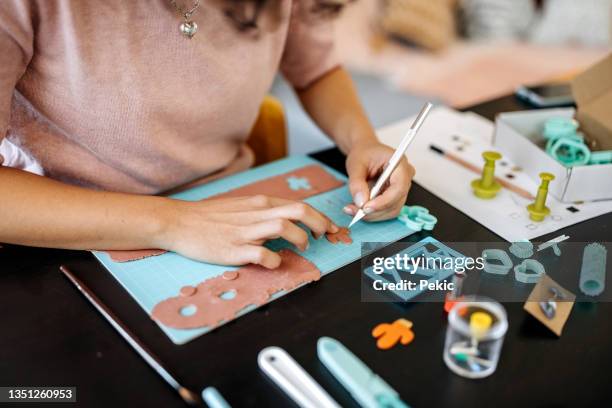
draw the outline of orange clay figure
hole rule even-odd
[[[326,237],[329,242],[333,244],[342,243],[347,244],[351,244],[353,241],[350,235],[350,231],[348,228],[344,227],[339,227],[339,231],[336,233],[328,233],[327,232]]]
[[[415,336],[411,329],[413,325],[412,322],[402,318],[397,320],[391,324],[386,323],[382,323],[378,325],[373,329],[372,334],[373,337],[378,338],[377,342],[377,346],[379,349],[386,350],[394,347],[399,340],[403,345],[407,345],[412,342]]]

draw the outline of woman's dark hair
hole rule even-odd
[[[228,0],[229,5],[225,11],[225,13],[236,25],[239,30],[244,31],[248,31],[257,28],[257,22],[260,14],[269,1],[276,1],[274,0]],[[314,13],[333,16],[337,14],[341,11],[345,4],[354,0],[315,0],[312,11]],[[293,0],[297,2],[302,0]]]

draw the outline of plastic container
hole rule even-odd
[[[507,315],[502,305],[491,299],[483,297],[469,297],[458,303],[452,308],[448,316],[448,324],[443,354],[443,358],[447,366],[455,373],[463,377],[474,379],[486,377],[492,374],[496,369],[502,348],[504,337],[508,327]]]

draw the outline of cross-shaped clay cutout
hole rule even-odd
[[[295,191],[298,190],[304,189],[305,190],[309,190],[312,188],[307,178],[303,177],[296,177],[292,176],[287,178],[287,182],[289,186],[290,189]]]

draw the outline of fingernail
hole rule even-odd
[[[354,215],[354,213],[351,207],[347,206],[346,205],[343,209],[343,213],[344,211],[345,213],[350,215]]]
[[[358,192],[354,197],[354,201],[357,206],[361,208],[364,204],[364,196],[362,192]]]
[[[366,207],[365,209],[364,207],[364,213],[366,214],[370,214],[374,212],[374,209],[370,207]]]

